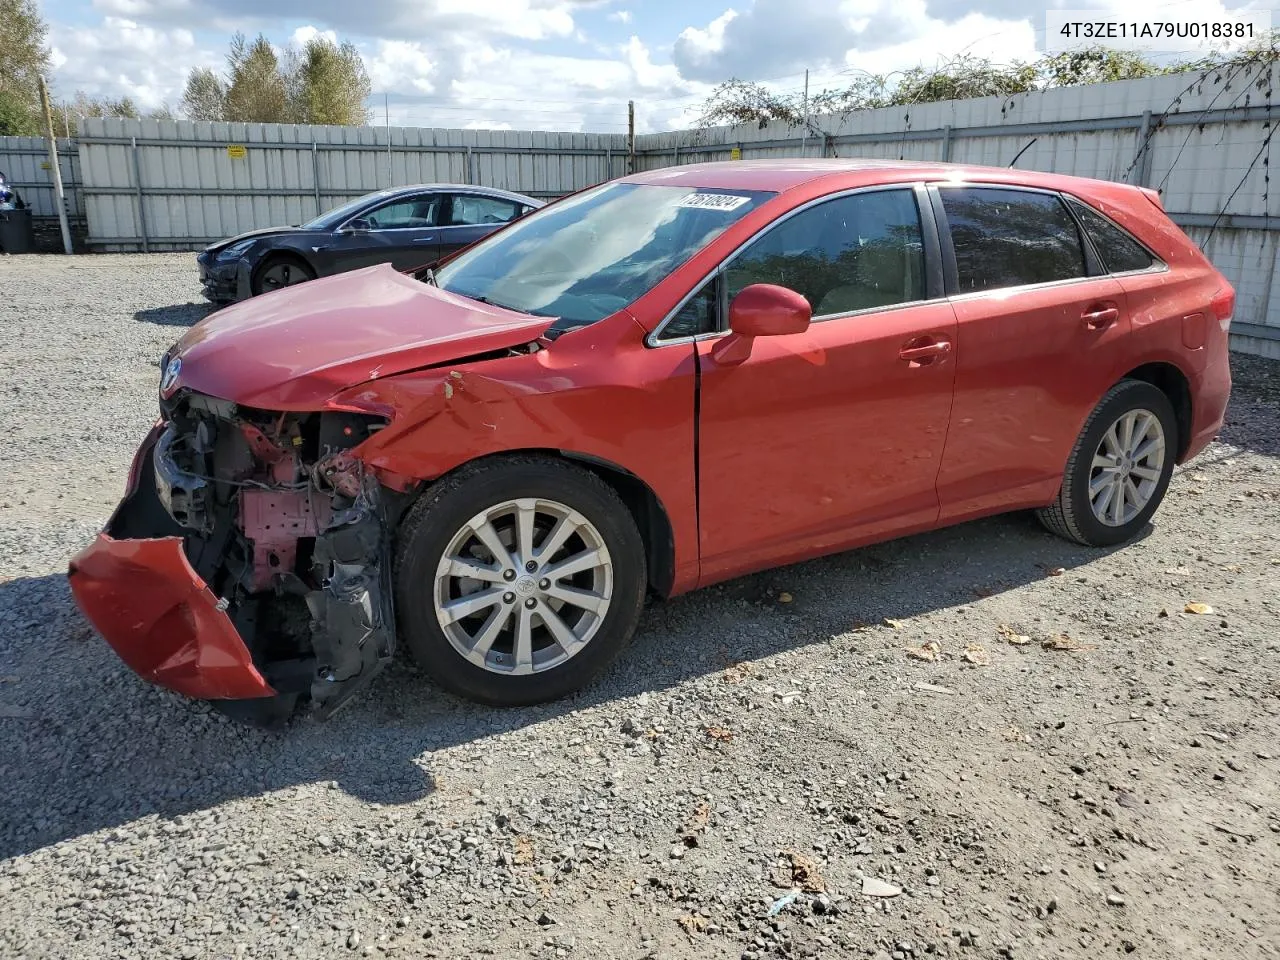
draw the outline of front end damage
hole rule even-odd
[[[364,469],[357,447],[386,424],[381,418],[354,412],[275,413],[181,390],[162,402],[162,417],[137,454],[127,494],[98,540],[72,561],[69,578],[78,603],[125,662],[151,682],[203,699],[271,701],[275,716],[302,702],[326,716],[361,689],[394,654],[390,535],[408,498],[384,487]]]

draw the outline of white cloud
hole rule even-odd
[[[608,19],[624,24],[630,24],[634,18],[630,10],[620,9],[609,14]]]
[[[214,65],[221,57],[198,47],[191,31],[184,28],[153,28],[121,17],[109,16],[94,27],[65,27],[55,22],[50,25],[50,44],[55,73],[56,96],[70,98],[77,90],[95,96],[118,98],[128,95],[143,109],[156,108],[166,101],[172,104],[180,97],[187,73],[192,67]]]
[[[292,45],[299,48],[303,47],[317,37],[322,38],[335,46],[339,43],[337,31],[329,30],[322,30],[310,24],[296,28],[291,36]]]

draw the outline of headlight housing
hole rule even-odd
[[[252,246],[255,241],[254,239],[248,239],[236,243],[220,251],[217,255],[216,260],[232,260],[237,259],[241,256]]]

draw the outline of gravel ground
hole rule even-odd
[[[763,574],[649,608],[634,647],[606,677],[577,698],[538,709],[493,711],[446,697],[402,662],[334,720],[271,734],[244,728],[131,675],[73,608],[63,574],[68,556],[92,536],[120,495],[131,452],[154,416],[157,357],[203,313],[190,255],[8,258],[0,263],[0,414],[5,440],[0,473],[0,950],[4,958],[580,957],[584,958],[785,957],[1280,957],[1280,931],[1280,365],[1242,361],[1224,438],[1179,474],[1149,536],[1119,551],[1087,551],[1048,536],[1026,515],[997,518]],[[1190,601],[1212,605],[1211,615],[1183,612]]]

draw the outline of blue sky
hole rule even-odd
[[[196,65],[220,69],[232,32],[263,33],[280,48],[318,32],[357,43],[370,72],[380,121],[385,93],[393,123],[427,126],[615,131],[625,130],[626,100],[636,100],[638,128],[643,131],[687,126],[716,82],[732,77],[769,81],[779,89],[799,89],[805,67],[812,70],[814,90],[860,71],[889,72],[967,52],[1001,61],[1032,58],[1043,45],[1045,6],[1098,8],[1099,13],[1128,20],[1172,12],[1199,19],[1224,10],[1221,0],[672,0],[42,0],[54,56],[55,93],[70,98],[79,89],[96,96],[129,96],[144,107],[178,104],[186,74]],[[1245,6],[1244,0],[1224,0],[1227,9]],[[1247,0],[1264,9],[1266,0]]]

